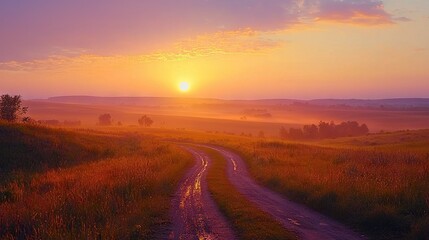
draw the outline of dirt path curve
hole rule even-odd
[[[330,218],[320,214],[302,205],[295,203],[268,189],[257,184],[250,176],[243,160],[238,155],[231,152],[224,148],[213,146],[205,146],[220,152],[228,161],[228,175],[229,179],[236,188],[251,201],[258,205],[260,209],[272,215],[288,229],[297,233],[300,238],[304,240],[349,240],[366,239],[365,237],[351,230],[345,226]]]
[[[206,178],[207,174],[207,170],[211,161],[205,153],[197,149],[190,147],[183,147],[194,156],[196,164],[188,173],[182,181],[172,203],[172,210],[171,214],[173,223],[168,239],[192,240],[197,239],[213,240],[215,239],[224,240],[229,239],[233,240],[236,239],[233,232],[224,216],[220,213],[214,201],[212,200],[208,190]]]

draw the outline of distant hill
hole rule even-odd
[[[353,99],[321,99],[308,101],[312,104],[321,105],[326,105],[330,106],[335,105],[360,106],[365,107],[377,107],[381,106],[400,107],[429,107],[429,98],[396,98],[392,99],[381,99],[375,100]]]
[[[138,105],[153,106],[178,105],[186,105],[198,103],[211,104],[221,103],[225,100],[212,99],[194,98],[179,98],[157,97],[106,97],[84,96],[60,96],[58,97],[53,97],[49,98],[45,101],[60,103],[86,104],[95,105],[129,105],[134,106]]]
[[[109,105],[150,106],[168,106],[206,104],[212,105],[223,104],[263,105],[267,106],[272,105],[282,105],[303,104],[325,106],[340,106],[363,107],[383,107],[406,108],[429,108],[429,98],[405,98],[383,99],[377,99],[373,100],[367,99],[323,99],[307,100],[285,99],[271,99],[249,100],[230,100],[203,98],[179,98],[157,97],[106,97],[84,96],[58,96],[38,101],[45,101],[57,103],[85,104],[94,105]]]

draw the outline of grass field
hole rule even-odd
[[[18,125],[0,124],[0,144],[2,155],[2,175],[7,175],[2,181],[0,188],[0,239],[152,239],[168,222],[168,212],[171,198],[182,175],[192,161],[191,156],[172,145],[141,137],[135,134],[111,134],[89,131],[70,131]]]
[[[356,227],[377,239],[407,238],[416,239],[425,239],[429,234],[429,184],[429,144],[416,141],[416,143],[409,142],[402,145],[397,143],[385,144],[380,143],[379,147],[363,147],[335,145],[328,147],[315,146],[311,144],[301,144],[289,143],[269,141],[239,142],[226,144],[235,149],[244,156],[255,179],[264,185],[294,200],[305,204],[317,210],[346,222]],[[362,138],[354,141],[367,141]],[[409,148],[410,143],[416,148]],[[410,133],[416,136],[420,133]],[[384,137],[386,141],[390,137]]]
[[[190,132],[181,132],[180,140],[189,141],[204,142],[226,146],[242,155],[246,161],[253,177],[262,184],[294,200],[340,220],[369,235],[374,239],[427,239],[429,226],[429,156],[429,131],[425,130],[375,134],[362,137],[306,142],[289,142],[276,140]],[[178,133],[163,130],[151,133],[165,138]]]
[[[272,218],[271,216],[257,208],[257,207],[238,192],[233,185],[229,182],[226,171],[226,161],[219,153],[207,148],[200,148],[204,151],[213,159],[213,163],[208,172],[208,187],[215,201],[225,215],[227,217],[238,234],[239,238],[245,240],[261,239],[284,240],[290,240],[297,239],[294,234],[285,230],[283,226]]]
[[[376,239],[427,239],[429,226],[429,130],[392,132],[361,137],[305,142],[289,142],[277,140],[178,130],[159,129],[111,128],[92,130],[63,130],[1,123],[0,128],[1,170],[0,201],[0,237],[6,239],[11,239],[26,235],[36,238],[91,238],[100,235],[104,238],[116,238],[126,236],[149,236],[167,221],[166,215],[170,197],[183,173],[192,161],[191,156],[163,140],[208,143],[222,145],[233,149],[243,156],[253,177],[260,183],[294,200],[340,220]],[[249,209],[244,208],[240,197],[226,180],[223,170],[225,166],[224,160],[216,162],[209,175],[212,193],[224,212],[244,238],[253,234],[243,229],[253,229],[248,221],[240,226]]]

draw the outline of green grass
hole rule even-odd
[[[228,180],[226,171],[227,163],[225,159],[216,151],[206,148],[200,148],[203,150],[212,158],[213,162],[208,171],[208,187],[215,201],[228,219],[237,233],[240,239],[246,240],[265,239],[279,240],[296,239],[295,235],[285,229],[281,224],[274,220],[271,216],[257,208],[257,207],[238,192],[235,188]]]

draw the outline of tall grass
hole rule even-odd
[[[51,169],[67,167],[90,161],[126,154],[139,144],[137,137],[130,134],[115,135],[113,134],[103,134],[91,131],[81,130],[82,131],[54,129],[38,126],[14,124],[4,123],[0,122],[0,169],[2,174],[0,177],[0,184],[7,181],[10,176],[14,179],[13,173],[25,173],[23,174],[42,172]]]
[[[303,203],[324,213],[333,216],[361,229],[378,239],[387,239],[408,237],[425,239],[429,225],[427,225],[429,212],[429,155],[420,151],[413,152],[406,149],[390,148],[379,149],[373,148],[334,148],[269,141],[261,141],[250,144],[242,144],[236,146],[246,159],[251,173],[258,181],[272,189],[281,193],[296,201]]]
[[[59,146],[63,145],[65,141],[80,146],[69,152],[67,147],[54,150],[68,161],[60,167],[54,164],[46,166],[35,172],[24,168],[19,170],[26,180],[16,174],[10,174],[10,178],[1,185],[0,192],[3,196],[0,206],[0,239],[153,239],[168,222],[168,210],[171,198],[183,173],[192,161],[192,157],[187,153],[171,145],[136,136],[96,136],[92,134],[76,132],[65,132],[49,129],[40,129],[40,132],[46,131],[53,139],[65,135],[69,138],[59,140]],[[38,128],[23,129],[31,133],[23,133],[22,139],[31,138],[31,145],[27,145],[29,150],[33,146],[40,146],[41,142],[52,148],[54,140],[45,141],[44,137],[38,138]],[[90,158],[77,159],[81,154],[73,151],[84,151],[88,149],[98,149]],[[103,153],[107,148],[112,152],[105,157]],[[17,158],[22,161],[30,161],[32,156],[25,158]],[[91,142],[87,146],[85,138],[90,138]],[[17,126],[7,126],[13,129]],[[33,151],[40,152],[37,148]],[[14,172],[13,168],[9,171]]]
[[[424,130],[378,134],[362,137],[320,141],[302,142],[290,142],[266,139],[262,140],[254,138],[190,132],[184,132],[180,135],[182,140],[208,143],[222,145],[233,149],[243,157],[247,164],[251,174],[258,182],[287,197],[340,220],[376,239],[429,239],[429,130]],[[166,130],[160,133],[152,133],[165,138],[173,135]]]

